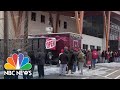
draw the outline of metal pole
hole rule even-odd
[[[4,61],[5,63],[8,56],[8,11],[4,11]]]

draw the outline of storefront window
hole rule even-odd
[[[88,49],[88,45],[87,44],[83,44],[83,49],[89,50]]]
[[[85,18],[84,16],[83,30],[83,34],[94,36],[96,37],[103,38],[103,17],[101,16],[86,16]]]

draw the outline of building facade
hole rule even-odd
[[[85,16],[84,19],[82,39],[81,46],[82,49],[90,49],[94,48],[96,49],[98,48],[102,50],[105,50],[105,36],[104,31],[103,16]],[[50,17],[48,12],[46,11],[29,11],[28,14],[28,34],[31,35],[38,35],[42,33],[47,33],[46,28],[51,26],[50,23]],[[62,15],[61,14],[59,18],[58,33],[63,32],[71,32],[76,33],[77,30],[76,25],[76,20],[70,16]],[[110,17],[112,18],[111,21],[110,39],[111,40],[118,40],[119,36],[119,32],[120,30],[119,25],[120,27],[119,21],[117,19]],[[15,33],[13,24],[10,12],[8,12],[8,25],[9,33],[8,31],[9,39],[14,39],[15,37]],[[2,40],[3,38],[3,33],[4,27],[3,21],[4,23],[4,13],[2,10],[0,13],[0,39]],[[23,12],[22,20],[20,25],[19,26],[21,27],[19,35],[19,37],[24,35],[24,23],[26,19],[25,18],[25,13]],[[54,28],[56,24],[56,14],[52,14],[53,24]],[[18,16],[18,11],[14,11],[15,19],[16,23],[17,22]],[[1,47],[2,50],[3,45],[1,41],[0,48]],[[12,48],[12,45],[11,46]]]

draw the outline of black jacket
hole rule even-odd
[[[69,64],[73,64],[75,60],[75,55],[72,53],[70,53],[69,58],[68,64],[69,62]]]
[[[29,55],[29,56],[31,60],[31,64],[36,64],[36,59],[34,55],[35,54],[33,54]]]
[[[43,52],[39,52],[38,57],[37,61],[38,59],[38,65],[44,65],[45,63],[45,53]]]
[[[61,54],[59,57],[60,62],[61,60],[61,64],[67,64],[68,62],[68,55],[65,53]]]

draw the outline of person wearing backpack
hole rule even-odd
[[[80,71],[82,72],[80,74],[84,75],[83,74],[83,68],[85,60],[85,58],[83,57],[85,57],[84,53],[80,50],[78,54],[78,65]]]
[[[96,60],[97,58],[98,60],[98,53],[95,49],[93,50],[92,51],[92,63],[91,64],[93,70],[95,68]]]

